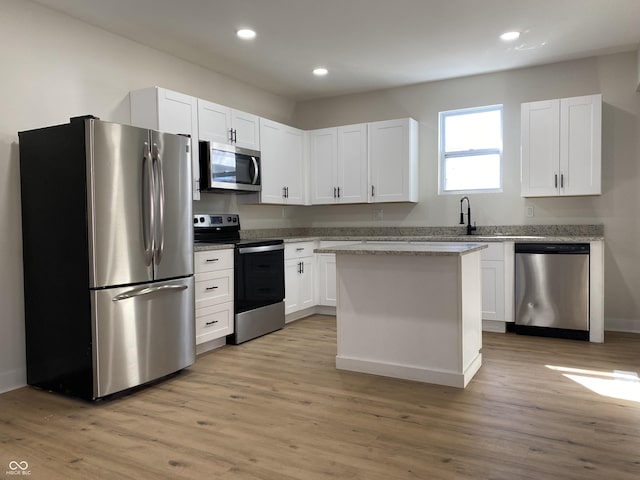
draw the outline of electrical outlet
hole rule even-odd
[[[526,206],[526,217],[534,217],[534,206],[530,205],[528,206]]]
[[[373,219],[379,221],[383,220],[383,209],[374,209],[373,212]]]

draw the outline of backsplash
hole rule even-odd
[[[241,236],[246,239],[283,237],[281,238],[304,237],[372,237],[427,236],[457,236],[466,235],[466,226],[456,226],[454,227],[308,227],[263,229],[241,230]],[[604,224],[596,225],[518,225],[496,226],[478,226],[474,236],[506,235],[517,236],[550,236],[554,237],[567,236],[600,237],[604,235]]]

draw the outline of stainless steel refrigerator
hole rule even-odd
[[[188,137],[106,122],[89,116],[74,118],[67,124],[19,132],[27,361],[27,384],[93,400],[153,381],[189,366],[195,359],[193,255],[190,141]]]

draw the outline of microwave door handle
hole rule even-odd
[[[251,157],[254,169],[254,174],[252,180],[252,184],[255,185],[258,183],[259,175],[259,167],[258,162],[256,158],[252,156],[253,157]]]
[[[155,224],[154,189],[153,169],[151,157],[151,153],[148,142],[144,142],[142,169],[142,173],[143,183],[146,176],[147,198],[142,197],[143,209],[143,224],[145,255],[145,262],[147,266],[151,265],[153,258],[153,254],[155,246],[154,237]],[[141,190],[144,192],[144,188]]]
[[[159,264],[162,258],[164,247],[164,213],[165,197],[164,178],[162,166],[162,161],[157,144],[154,143],[154,155],[153,159],[156,166],[156,172],[158,184],[157,193],[157,201],[159,238],[157,240],[157,246],[155,250],[156,259],[156,263]]]

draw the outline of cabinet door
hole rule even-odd
[[[368,192],[370,202],[392,202],[417,201],[417,125],[415,120],[408,119],[386,121],[369,123],[369,170],[370,178]]]
[[[554,196],[559,193],[560,177],[559,165],[560,147],[559,118],[560,120],[559,100],[544,101],[521,104],[521,195],[525,197],[548,196]]]
[[[194,200],[200,200],[199,179],[199,166],[197,98],[162,88],[151,87],[130,92],[131,123],[135,126],[175,134],[186,134],[191,136],[191,145],[190,152],[192,164],[192,192]]]
[[[302,273],[299,279],[299,303],[300,309],[308,308],[313,306],[316,304],[315,297],[316,299],[315,290],[315,274],[314,261],[313,257],[306,257],[301,259],[302,265]]]
[[[505,320],[504,309],[504,296],[505,292],[504,283],[504,264],[502,261],[488,260],[481,261],[482,319],[503,321]]]
[[[338,199],[338,203],[366,203],[368,199],[367,184],[368,175],[367,124],[362,124],[338,127],[337,132],[338,141],[337,146],[338,152],[337,173]]]
[[[234,131],[234,143],[240,147],[260,151],[260,126],[259,117],[255,115],[237,110],[231,110],[231,125]]]
[[[300,287],[301,265],[301,260],[296,258],[296,259],[285,260],[285,314],[293,313],[301,309],[300,302]]]
[[[286,203],[284,195],[286,162],[284,161],[282,153],[282,137],[284,136],[281,124],[264,119],[260,119],[261,155],[262,180],[261,203],[269,203],[282,204]]]
[[[308,132],[309,140],[309,159],[311,170],[311,204],[332,204],[337,202],[337,195],[338,141],[336,128],[328,128]]]
[[[304,160],[303,143],[303,132],[292,127],[284,126],[282,140],[282,150],[283,160],[285,164],[284,173],[286,192],[286,204],[305,205],[305,198],[304,177],[305,173],[303,161]]]
[[[602,104],[601,95],[585,96],[561,99],[560,104],[560,170],[561,174],[560,191],[561,195],[601,195],[601,112]]]
[[[318,292],[319,296],[318,300],[318,304],[326,306],[336,306],[336,263],[335,254],[318,254]]]
[[[212,142],[227,144],[231,142],[230,132],[231,130],[231,109],[227,107],[200,99],[198,99],[198,110],[199,132],[200,140],[204,140]]]

